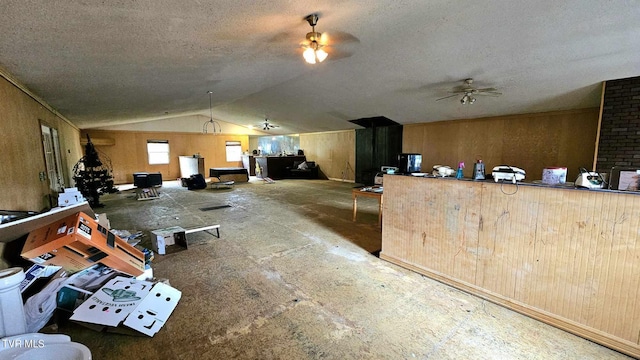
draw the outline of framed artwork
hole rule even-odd
[[[640,191],[640,169],[636,168],[624,168],[614,167],[611,172],[610,179],[610,189],[614,190],[631,191]]]

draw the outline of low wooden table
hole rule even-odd
[[[355,222],[357,218],[357,198],[360,196],[365,197],[369,197],[378,199],[379,205],[379,214],[378,218],[379,226],[382,226],[382,220],[383,198],[383,193],[374,191],[366,191],[360,190],[363,188],[357,188],[352,190],[353,206],[353,221]]]

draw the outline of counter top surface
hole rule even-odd
[[[573,182],[568,182],[563,184],[555,185],[545,184],[540,181],[542,180],[536,180],[532,181],[517,181],[517,185],[527,186],[542,187],[556,189],[560,189],[580,191],[591,191],[609,193],[620,193],[625,194],[640,195],[640,191],[628,191],[604,189],[590,189],[578,187],[575,187]],[[492,179],[480,180],[476,180],[469,178],[458,179],[452,176],[448,177],[435,176],[429,174],[417,176],[415,175],[394,174],[397,176],[406,176],[418,178],[422,178],[435,179],[445,181],[461,181],[479,183],[486,183],[510,185],[515,185],[510,181],[502,181],[496,182]]]

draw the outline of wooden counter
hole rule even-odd
[[[621,192],[582,190],[550,187],[501,184],[450,179],[385,175],[381,258],[402,266],[601,344],[640,358],[640,195]]]
[[[306,161],[306,156],[261,156],[259,157],[255,157],[255,161],[259,164],[261,170],[260,174],[256,173],[256,176],[260,178],[269,177],[273,179],[280,179],[287,178],[289,174],[288,169],[293,167],[295,161]]]

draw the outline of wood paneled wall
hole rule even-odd
[[[133,172],[160,172],[164,180],[174,180],[180,177],[179,156],[189,156],[199,153],[205,160],[205,176],[208,177],[210,167],[242,167],[242,161],[226,162],[226,141],[240,141],[243,152],[249,149],[248,135],[223,135],[188,133],[162,132],[140,132],[93,130],[82,130],[82,136],[88,135],[99,144],[104,141],[115,145],[95,146],[104,161],[108,158],[113,168],[114,183],[118,184],[133,183]],[[168,140],[170,151],[170,165],[148,165],[147,140]]]
[[[381,259],[385,259],[602,344],[640,358],[640,264],[640,195],[609,191],[596,191],[480,182],[392,175],[385,178]]]
[[[0,76],[0,142],[2,146],[0,153],[0,209],[41,211],[50,207],[50,196],[58,196],[51,193],[48,179],[40,180],[40,172],[46,172],[40,125],[42,123],[58,130],[63,168],[66,186],[74,186],[70,176],[73,167],[82,155],[82,150],[79,140],[79,129],[50,111],[20,89]]]
[[[315,161],[320,167],[320,171],[326,178],[338,180],[350,181],[354,181],[355,177],[355,130],[345,130],[347,131],[326,132],[318,133],[300,134],[300,148],[303,149],[306,157],[310,161]]]
[[[70,186],[71,173],[73,166],[81,156],[82,151],[79,140],[79,130],[49,110],[13,84],[0,76],[0,142],[2,146],[0,153],[0,209],[7,210],[30,211],[41,211],[49,209],[52,205],[51,197],[58,197],[50,190],[49,179],[40,179],[40,173],[46,170],[40,124],[44,124],[58,130],[63,168],[66,186]],[[0,258],[0,268],[6,268],[10,265]],[[4,252],[4,242],[0,246],[0,253]]]
[[[460,160],[466,163],[465,176],[471,177],[474,162],[480,157],[484,162],[489,173],[494,166],[506,164],[523,168],[527,173],[527,180],[541,180],[543,168],[559,166],[568,168],[567,181],[573,181],[578,175],[580,166],[591,170],[594,156],[599,113],[599,108],[507,116],[405,125],[403,135],[403,152],[414,152],[423,154],[422,172],[430,172],[434,164],[448,165],[455,168]]]

